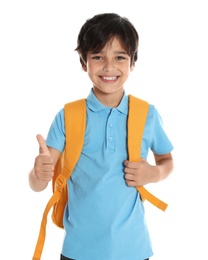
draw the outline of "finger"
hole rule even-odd
[[[136,162],[133,162],[128,160],[124,160],[124,165],[129,168],[135,168],[135,166]]]
[[[134,169],[138,168],[138,162],[133,162],[126,160],[125,159],[124,164],[127,168]]]
[[[53,176],[53,172],[42,172],[44,173],[40,173],[37,175],[36,173],[36,178],[39,180],[43,181],[47,181],[47,182],[52,180]]]
[[[127,186],[132,186],[132,187],[136,185],[135,182],[136,181],[126,180],[125,181]]]
[[[50,153],[47,146],[46,145],[45,139],[39,134],[36,136],[40,149],[40,153],[43,154],[50,155]]]
[[[123,162],[126,167],[128,166],[129,160],[124,160]]]
[[[135,175],[130,173],[126,173],[124,177],[125,177],[125,180],[131,181],[135,181]]]

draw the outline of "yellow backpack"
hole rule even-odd
[[[81,99],[65,104],[64,108],[65,118],[66,144],[64,152],[61,155],[55,167],[53,180],[52,181],[53,194],[47,204],[43,214],[38,238],[32,260],[40,260],[45,240],[46,232],[47,216],[52,207],[52,217],[53,223],[59,227],[63,228],[63,217],[64,211],[68,198],[66,181],[71,175],[80,155],[83,146],[86,122],[86,99]],[[140,161],[140,150],[142,139],[142,137],[148,112],[148,103],[129,94],[129,109],[127,133],[128,137],[127,143],[128,149],[128,156],[130,161]],[[145,199],[163,211],[165,211],[168,205],[147,191],[142,185],[136,188],[144,202]]]

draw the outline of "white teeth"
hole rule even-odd
[[[117,77],[103,77],[104,80],[116,80]]]

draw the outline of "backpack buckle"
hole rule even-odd
[[[66,184],[66,179],[61,175],[59,175],[56,180],[56,189],[60,191],[62,191],[62,190]]]

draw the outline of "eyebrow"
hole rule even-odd
[[[128,53],[124,51],[114,51],[114,54],[117,54],[122,55],[120,54],[124,55],[128,55]],[[105,52],[102,51],[98,51],[94,52],[91,52],[91,54],[100,54],[98,53],[102,54]]]
[[[118,54],[128,55],[127,52],[123,51],[117,51],[113,53]]]

